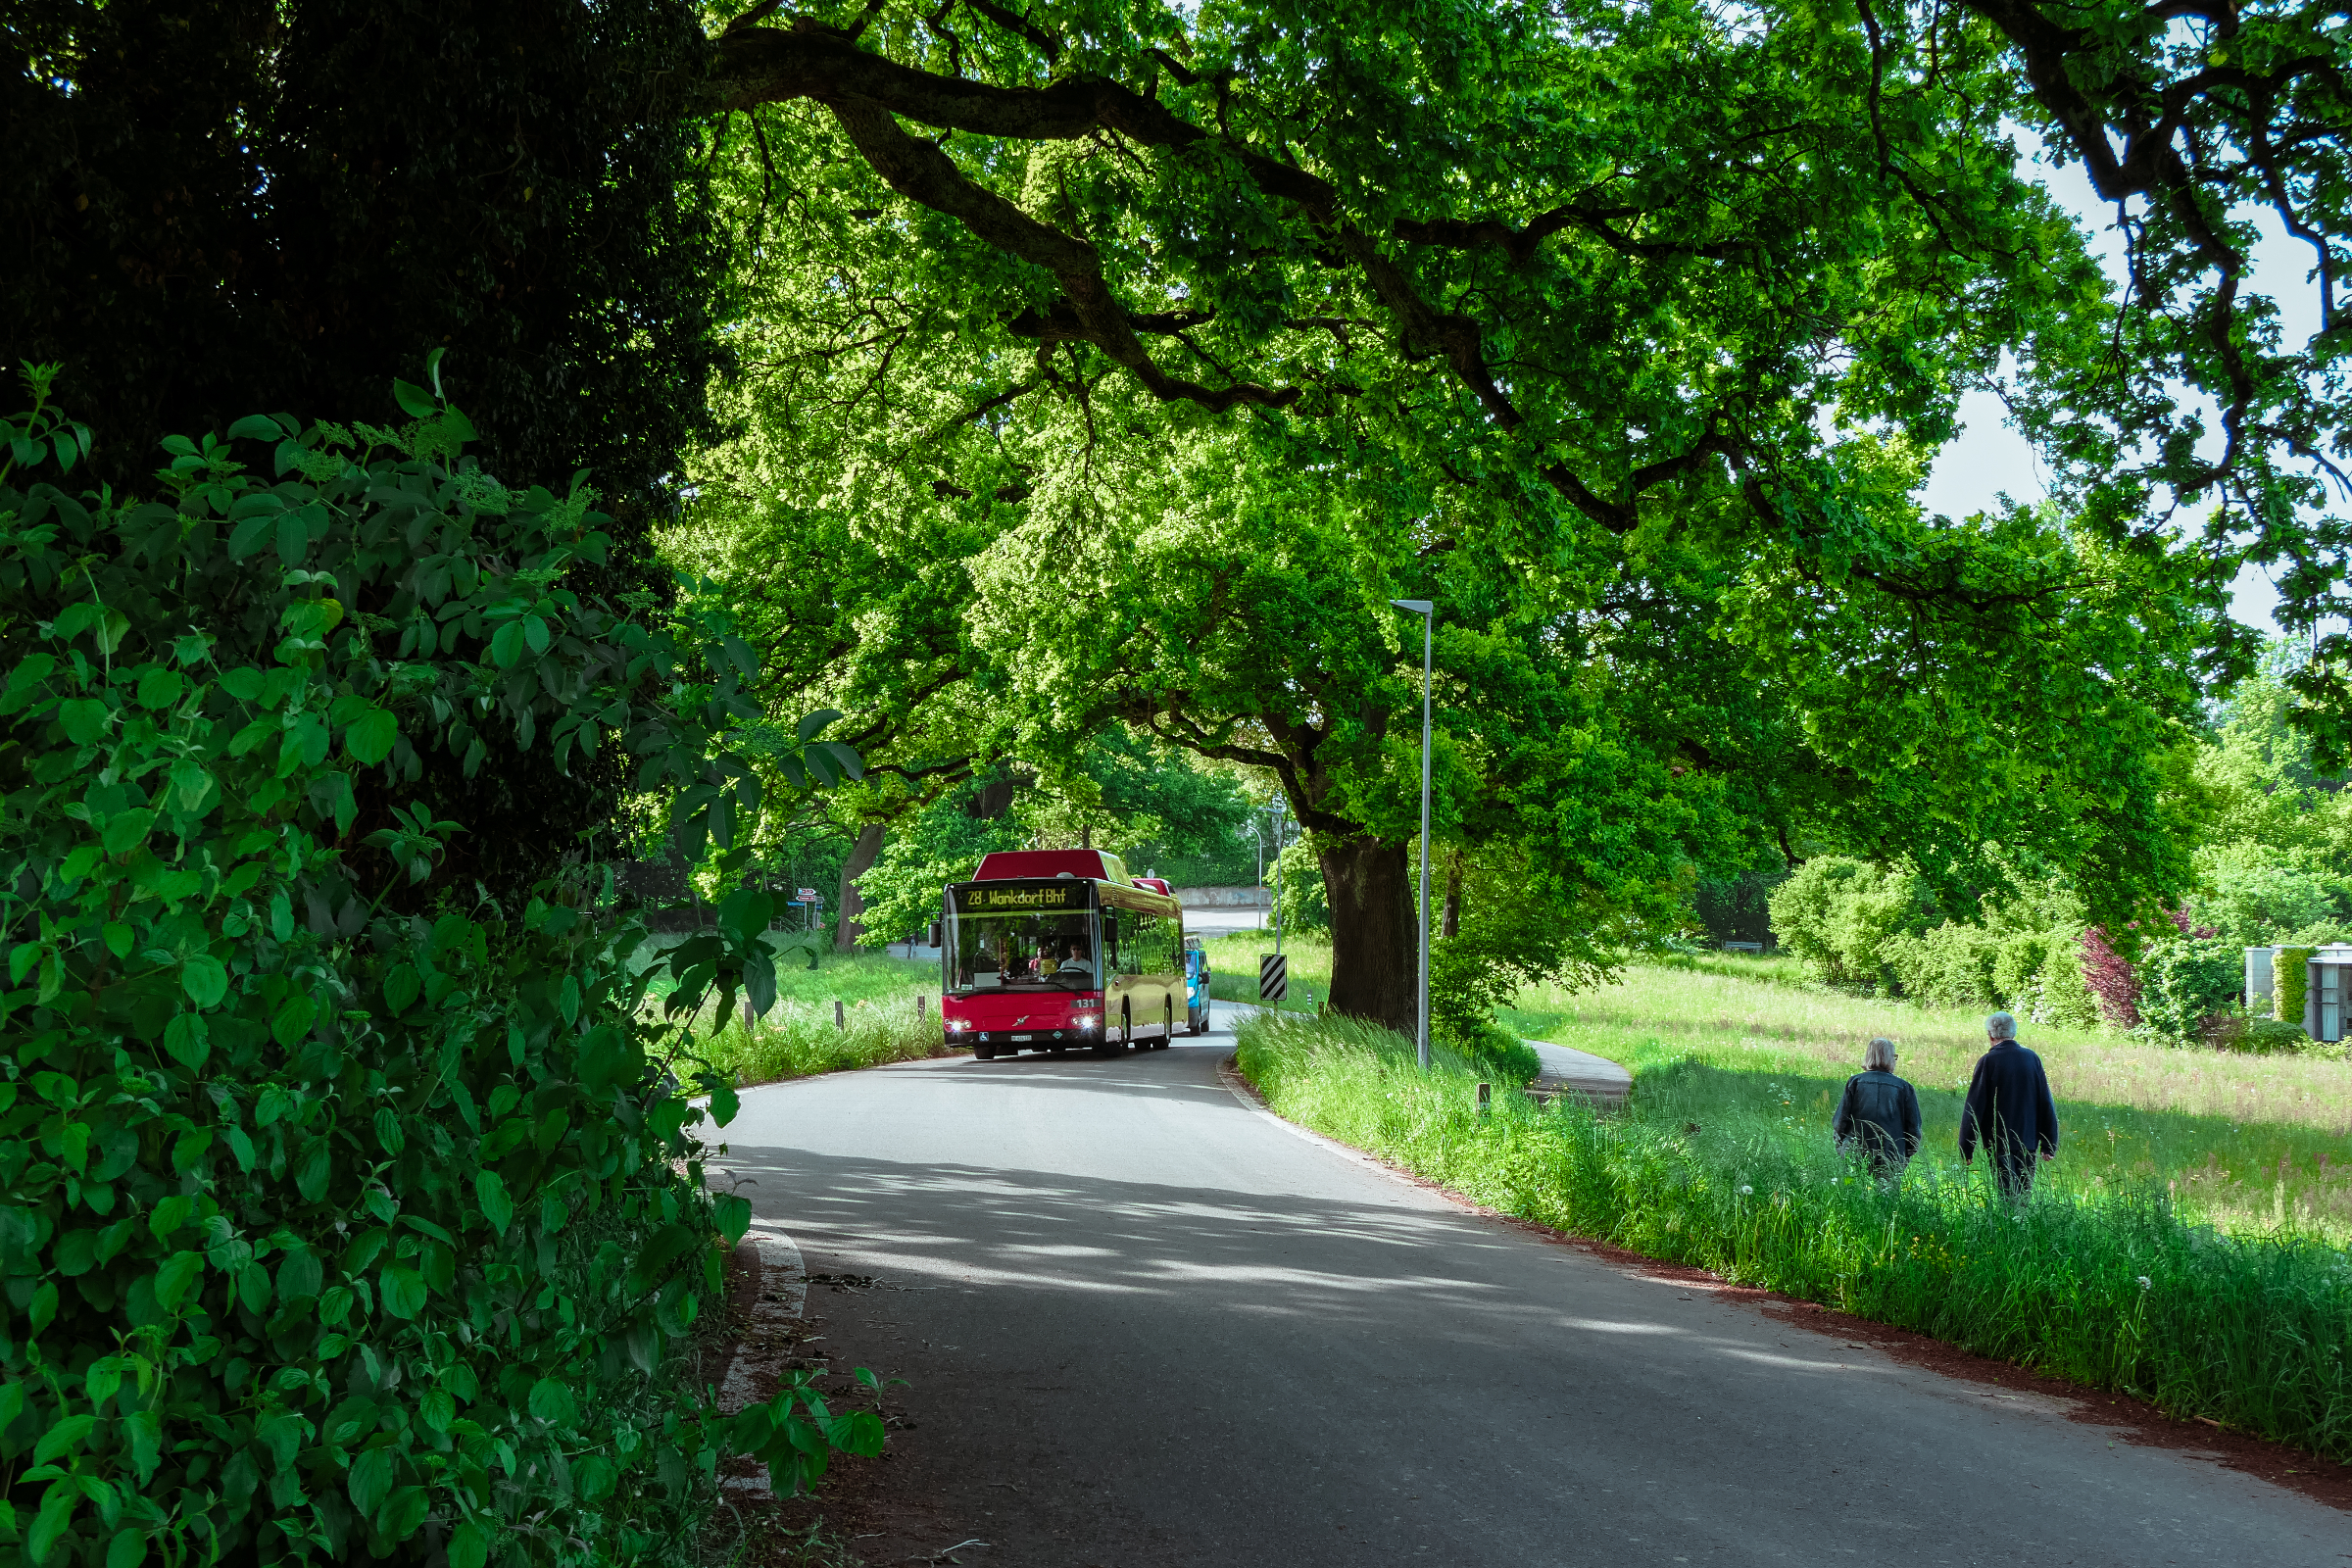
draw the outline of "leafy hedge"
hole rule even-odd
[[[403,796],[436,749],[471,771],[493,725],[562,760],[624,743],[692,854],[732,842],[761,806],[750,766],[724,746],[754,662],[719,626],[670,623],[565,589],[567,571],[605,559],[590,491],[508,490],[463,456],[465,416],[416,387],[396,389],[415,420],[397,431],[251,417],[202,444],[174,438],[156,502],[21,481],[86,456],[86,437],[40,405],[0,431],[0,782],[8,989],[0,995],[1,1534],[29,1565],[433,1557],[457,1567],[662,1558],[690,1532],[722,1447],[760,1453],[787,1488],[820,1471],[830,1447],[879,1448],[872,1414],[834,1415],[805,1383],[726,1423],[674,1372],[749,1205],[703,1189],[704,1130],[678,1080],[706,1089],[723,1124],[732,1091],[698,1068],[683,1025],[711,992],[770,1004],[763,894],[730,895],[715,932],[674,949],[667,1021],[624,960],[643,934],[612,914],[611,876],[584,862],[511,908],[439,884],[434,866],[455,832]],[[829,779],[857,765],[809,725],[789,765]]]

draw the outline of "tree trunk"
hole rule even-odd
[[[850,954],[863,929],[857,918],[864,906],[854,880],[872,866],[882,846],[885,829],[881,823],[869,823],[862,828],[844,865],[839,889],[838,921],[835,948],[837,954]]]
[[[1451,939],[1458,935],[1462,899],[1463,879],[1460,851],[1454,850],[1446,855],[1446,874],[1440,936],[1446,939]]]
[[[1333,928],[1333,970],[1329,1003],[1330,1010],[1372,1021],[1411,1037],[1417,1028],[1415,954],[1407,847],[1365,838],[1343,838],[1318,834],[1314,839],[1323,870]]]

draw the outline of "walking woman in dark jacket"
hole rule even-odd
[[[1883,1037],[1871,1040],[1866,1049],[1865,1071],[1848,1079],[1832,1127],[1840,1150],[1861,1153],[1881,1181],[1897,1181],[1920,1146],[1922,1135],[1921,1115],[1914,1086],[1893,1074],[1896,1056],[1891,1041]]]

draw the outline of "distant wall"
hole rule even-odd
[[[1177,888],[1174,894],[1183,906],[1200,907],[1240,907],[1270,908],[1270,890],[1262,887],[1208,887],[1204,888]]]

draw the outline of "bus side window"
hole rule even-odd
[[[1106,976],[1118,972],[1121,958],[1121,936],[1117,914],[1106,907],[1102,912],[1101,924],[1102,950],[1101,956],[1101,973]]]
[[[1129,910],[1128,919],[1130,930],[1119,972],[1131,975],[1143,974],[1146,958],[1153,950],[1158,921],[1147,913]]]

